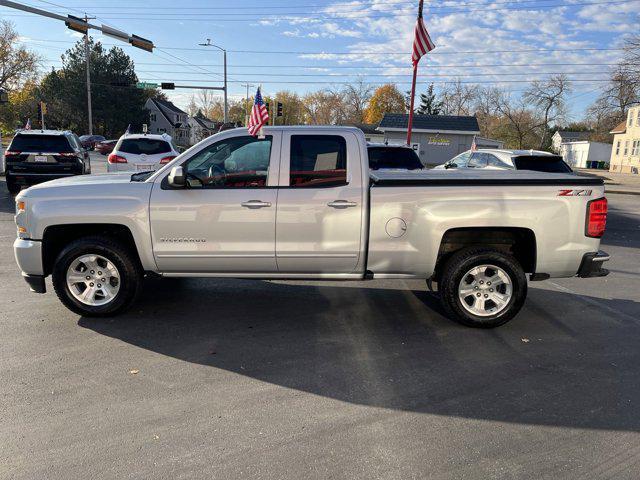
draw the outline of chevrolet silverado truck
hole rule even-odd
[[[51,275],[53,287],[60,300],[71,310],[83,316],[106,316],[125,311],[135,300],[146,276],[332,280],[423,279],[436,286],[447,316],[473,327],[496,327],[517,315],[527,295],[527,282],[555,277],[594,277],[609,273],[601,265],[610,257],[598,249],[606,224],[607,206],[602,179],[574,175],[520,171],[369,171],[366,139],[359,129],[347,127],[267,127],[260,137],[249,136],[245,129],[232,129],[207,138],[156,171],[83,176],[55,180],[23,190],[16,198],[18,237],[13,245],[17,262],[33,292],[45,293],[45,277]]]

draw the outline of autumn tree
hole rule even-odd
[[[376,124],[380,122],[385,113],[405,113],[405,101],[404,97],[395,84],[385,84],[375,90],[365,111],[364,119],[366,123]]]
[[[329,90],[320,90],[318,91],[306,94],[303,98],[304,109],[305,113],[305,123],[313,125],[335,125],[344,123],[344,113],[342,101],[340,93]]]
[[[356,81],[345,86],[342,92],[346,121],[350,123],[362,123],[364,120],[366,108],[372,96],[373,91],[373,87],[365,82],[361,76]]]
[[[0,88],[9,91],[22,87],[25,83],[36,79],[41,59],[37,54],[28,50],[19,44],[19,36],[12,23],[5,20],[0,20]]]
[[[282,103],[283,107],[283,116],[276,119],[277,125],[299,125],[304,124],[305,112],[305,106],[302,100],[298,94],[294,92],[285,90],[277,92],[274,96],[274,101]]]

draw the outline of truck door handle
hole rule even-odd
[[[271,202],[264,202],[260,200],[250,200],[245,202],[241,203],[241,206],[252,209],[257,209],[271,206]]]
[[[329,202],[327,205],[333,208],[344,209],[342,208],[354,207],[358,205],[356,204],[358,203],[345,200],[334,200],[336,201]]]

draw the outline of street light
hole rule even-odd
[[[228,120],[228,112],[227,89],[227,54],[226,50],[219,46],[211,43],[211,39],[207,38],[207,42],[198,44],[199,46],[210,47],[214,47],[218,49],[223,52],[224,74],[224,89],[223,87],[224,95],[224,116],[223,120],[226,124]]]

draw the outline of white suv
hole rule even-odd
[[[108,157],[107,172],[135,171],[151,171],[156,170],[179,155],[177,148],[173,145],[171,137],[166,134],[159,135],[147,134],[125,134],[118,141],[112,152]]]

